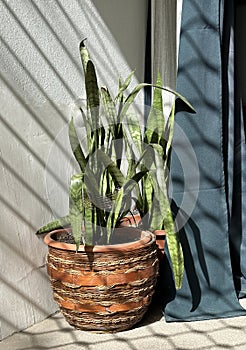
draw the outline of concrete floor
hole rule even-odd
[[[240,317],[224,319],[191,322],[171,323],[166,323],[159,309],[155,307],[151,309],[151,314],[147,313],[143,320],[138,326],[131,330],[113,334],[98,334],[76,330],[66,323],[62,315],[58,313],[47,319],[21,332],[15,334],[4,340],[0,344],[0,350],[43,350],[47,349],[68,350],[73,350],[77,349],[84,350],[165,350],[173,349],[178,350],[194,349],[199,350],[229,349],[246,350],[246,317]],[[244,299],[241,303],[246,309],[246,300]]]

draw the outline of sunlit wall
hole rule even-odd
[[[95,0],[93,4],[92,0],[0,0],[0,27],[1,39],[0,62],[0,161],[0,176],[1,180],[0,203],[1,221],[0,242],[0,339],[41,320],[56,311],[57,307],[53,301],[45,268],[46,247],[35,235],[36,230],[55,216],[65,214],[68,206],[66,194],[71,161],[66,135],[66,129],[74,101],[85,96],[78,46],[81,39],[87,37],[87,44],[98,70],[100,85],[108,85],[112,92],[116,87],[118,74],[124,78],[134,69],[136,69],[135,83],[143,79],[147,1],[143,0]],[[141,105],[142,94],[138,100]]]

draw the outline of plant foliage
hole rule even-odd
[[[96,70],[83,40],[80,44],[80,52],[85,80],[86,102],[87,100],[86,110],[80,108],[81,120],[86,132],[86,146],[82,145],[77,133],[73,116],[69,124],[69,137],[71,148],[80,168],[80,173],[72,176],[69,193],[70,209],[68,215],[41,228],[37,233],[44,233],[62,227],[71,226],[74,239],[77,249],[81,243],[89,245],[102,244],[108,244],[115,228],[123,217],[133,210],[137,210],[141,214],[143,227],[150,230],[165,229],[170,256],[172,264],[176,287],[181,288],[184,266],[182,248],[176,231],[169,200],[167,187],[170,162],[174,123],[174,104],[169,117],[165,122],[163,111],[164,104],[162,90],[168,91],[185,102],[192,110],[193,108],[185,98],[176,92],[162,86],[162,82],[159,75],[155,85],[142,83],[138,85],[125,97],[126,91],[129,87],[134,71],[129,75],[123,83],[119,78],[119,89],[115,97],[112,97],[107,87],[98,87]],[[140,127],[136,114],[131,107],[137,95],[146,86],[152,86],[154,90],[153,101],[144,130]]]

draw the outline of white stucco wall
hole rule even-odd
[[[0,198],[1,225],[0,238],[0,339],[5,337],[16,331],[23,329],[53,313],[57,308],[53,301],[45,268],[46,246],[33,234],[37,229],[51,219],[53,214],[48,201],[49,193],[56,194],[60,187],[59,179],[62,174],[57,158],[49,155],[56,135],[62,130],[70,117],[70,104],[78,98],[84,96],[81,68],[78,46],[81,39],[87,37],[87,44],[98,70],[101,84],[107,84],[111,90],[116,87],[118,74],[125,78],[132,69],[136,69],[136,78],[143,80],[146,9],[147,0],[94,0],[94,5],[91,0],[0,0],[0,30],[1,36],[0,65],[0,157],[1,161],[0,170],[1,187]],[[54,179],[47,195],[46,189],[47,175],[47,161],[50,168],[48,179]],[[67,203],[61,203],[58,197],[56,210],[61,213],[67,209]],[[62,154],[66,153],[65,141],[59,139]]]

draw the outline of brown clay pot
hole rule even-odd
[[[125,243],[100,246],[80,246],[77,254],[74,244],[59,242],[63,236],[72,231],[68,229],[52,231],[44,237],[44,241],[48,245],[47,268],[53,290],[54,299],[59,305],[62,312],[68,323],[79,329],[102,332],[114,332],[128,329],[141,320],[151,302],[158,276],[158,265],[157,250],[154,233],[142,231],[136,228],[123,227],[116,229],[115,242],[120,241]]]
[[[158,254],[159,262],[161,263],[163,261],[164,257],[164,251],[166,235],[165,230],[154,230],[153,232],[156,238],[156,243],[158,247]]]
[[[161,263],[162,260],[163,262],[164,256],[164,250],[166,235],[165,230],[154,230],[153,232],[156,238],[156,243],[158,247],[158,257]],[[141,217],[138,213],[137,215],[130,215],[125,217],[121,219],[120,224],[120,226],[135,226],[141,224]]]
[[[137,215],[128,215],[124,217],[120,220],[120,227],[124,226],[125,228],[125,226],[129,227],[130,226],[134,227],[135,225],[135,227],[139,224],[141,223],[141,217],[138,213]]]

